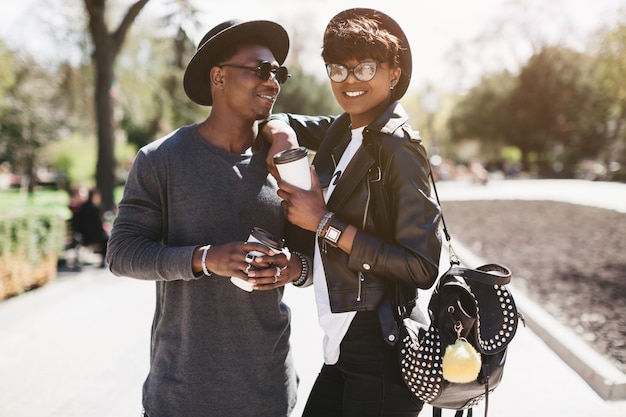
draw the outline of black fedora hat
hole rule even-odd
[[[412,58],[409,41],[404,32],[396,21],[387,15],[380,11],[368,8],[350,8],[339,13],[330,20],[345,19],[363,16],[376,20],[386,29],[400,40],[402,49],[400,51],[399,62],[402,73],[400,79],[394,88],[392,95],[393,100],[399,100],[406,92],[410,83],[412,71]]]
[[[270,50],[278,63],[282,65],[287,55],[289,47],[289,36],[282,26],[274,22],[262,20],[246,21],[234,19],[226,21],[214,27],[202,38],[194,55],[191,59],[185,71],[183,82],[184,89],[188,97],[197,104],[212,106],[212,96],[208,77],[209,69],[214,65],[224,49],[233,45],[247,43],[266,45]]]

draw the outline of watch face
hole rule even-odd
[[[327,231],[325,235],[325,238],[334,243],[338,241],[341,234],[340,230],[332,226],[329,226]]]

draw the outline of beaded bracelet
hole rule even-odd
[[[324,215],[319,224],[316,233],[316,237],[320,237],[322,234],[327,224],[331,219],[334,215],[334,213],[329,211]]]
[[[292,252],[292,253],[298,256],[300,260],[301,264],[301,273],[298,279],[292,282],[293,285],[298,287],[303,285],[307,282],[309,271],[308,261],[305,256],[298,252]]]
[[[212,245],[208,245],[203,248],[201,263],[203,272],[206,276],[212,276],[213,274],[212,272],[207,269],[206,263],[207,253],[211,246]]]

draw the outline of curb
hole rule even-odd
[[[626,375],[605,358],[583,341],[580,337],[543,310],[540,306],[515,288],[513,284],[508,284],[519,310],[523,315],[525,324],[555,352],[564,362],[583,378],[586,383],[603,399],[611,401],[626,400]],[[473,267],[488,263],[474,254],[457,241],[452,248],[463,265]]]

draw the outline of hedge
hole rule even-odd
[[[64,245],[66,222],[61,216],[50,214],[30,213],[32,214],[0,216],[0,300],[19,294],[27,290],[41,286],[54,279],[57,273],[57,261]]]

